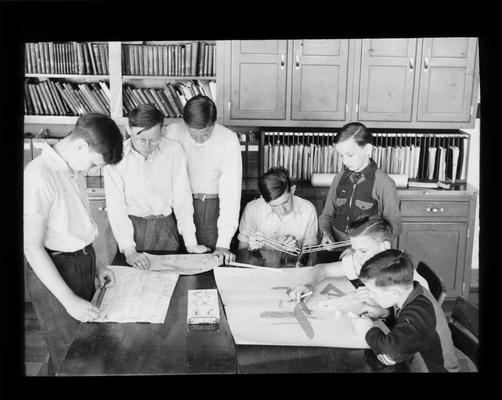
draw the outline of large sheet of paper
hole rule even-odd
[[[293,286],[308,283],[308,274],[313,267],[306,267],[301,269],[289,268],[281,269],[282,273],[234,268],[215,268],[214,274],[233,336],[237,344],[312,346],[354,348],[369,348],[363,337],[357,336],[354,327],[354,314],[361,310],[362,304],[355,295],[355,289],[346,278],[335,278],[323,282],[320,292],[306,303],[311,313],[306,315],[314,331],[314,336],[311,340],[306,334],[293,314],[296,302],[289,297],[287,293]]]
[[[100,317],[92,322],[117,322],[121,323],[136,322],[163,323],[167,313],[171,297],[177,282],[179,274],[170,272],[143,271],[131,267],[115,266],[108,266],[114,273],[116,281],[115,286],[107,288],[102,300],[100,307]]]
[[[150,259],[150,270],[155,271],[169,271],[178,273],[181,275],[192,275],[202,273],[210,270],[221,264],[213,254],[205,253],[207,254],[181,254],[159,255],[154,255],[147,253],[143,253]]]

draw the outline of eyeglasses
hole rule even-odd
[[[147,144],[148,143],[152,145],[154,145],[158,143],[159,141],[159,139],[155,138],[150,139],[136,138],[133,137],[133,141],[138,144],[143,145]]]

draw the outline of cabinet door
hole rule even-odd
[[[117,250],[117,244],[113,235],[106,211],[106,203],[104,199],[90,199],[90,212],[91,216],[97,225],[99,234],[97,238],[93,243],[96,253],[97,265],[107,266],[112,262]]]
[[[362,51],[358,109],[358,121],[392,121],[411,122],[412,118],[413,91],[415,75],[415,66],[417,39],[363,39],[362,44]]]
[[[348,54],[349,40],[294,40],[293,45],[293,58],[292,101],[291,120],[331,120],[342,121],[346,119],[348,61]]]
[[[230,114],[230,119],[286,119],[286,82],[287,40],[244,40],[242,41],[232,41],[231,48],[231,84],[230,99],[231,103]]]
[[[423,48],[420,72],[420,84],[417,121],[447,122],[467,122],[471,120],[476,52],[476,38],[424,38],[423,43]]]
[[[467,238],[467,223],[437,223],[431,222],[425,223],[403,222],[403,227],[402,232],[399,238],[398,248],[410,254],[415,265],[420,261],[424,262],[440,276],[447,288],[447,297],[463,296],[463,285],[465,261],[465,253]]]

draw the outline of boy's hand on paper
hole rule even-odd
[[[216,248],[212,254],[216,256],[220,264],[228,264],[231,262],[235,261],[235,254],[231,253],[229,249],[220,247],[216,247]]]
[[[335,242],[333,237],[330,233],[326,232],[323,232],[322,234],[321,245],[324,245],[331,244]]]
[[[138,253],[135,249],[133,250],[125,253],[127,263],[135,268],[142,270],[144,270],[149,269],[150,265],[150,262],[148,258],[143,253],[139,252]]]
[[[249,240],[248,249],[252,251],[261,249],[264,245],[263,240],[267,237],[261,232],[257,231],[253,233],[253,237],[250,237]]]
[[[308,296],[305,297],[305,299],[313,295],[313,287],[314,286],[306,284],[308,285],[299,285],[292,288],[287,292],[288,296],[292,299],[296,300],[297,302],[299,301],[299,297],[307,293],[312,292],[312,294]]]
[[[362,337],[364,338],[369,329],[373,328],[373,322],[368,318],[360,317],[362,318],[356,318],[353,320],[354,326],[355,331],[357,336]]]
[[[211,249],[208,247],[204,245],[202,245],[196,244],[198,245],[188,246],[186,248],[188,253],[192,253],[197,254],[206,253],[210,251]]]
[[[76,295],[72,295],[69,299],[66,300],[63,304],[66,310],[72,317],[81,322],[87,322],[92,321],[99,316],[99,310],[96,306],[82,298],[81,298]]]
[[[107,287],[113,287],[116,283],[114,272],[110,269],[106,267],[102,267],[97,269],[97,275],[99,282],[99,287],[101,287],[106,283],[107,283]]]

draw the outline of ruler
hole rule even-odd
[[[300,301],[295,307],[293,313],[295,317],[304,331],[307,336],[311,339],[314,337],[314,331],[311,325],[307,319],[302,307],[301,303],[304,301]]]

